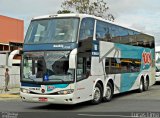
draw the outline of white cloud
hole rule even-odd
[[[55,14],[60,8],[61,10],[61,2],[64,0],[1,0],[0,5],[1,16],[2,15],[6,15],[12,17],[14,17],[26,20],[31,19],[33,17],[46,14]]]
[[[110,9],[119,14],[123,14],[134,13],[141,11],[158,11],[160,8],[160,4],[159,6],[160,1],[158,0],[110,0],[106,0],[106,2],[108,1],[108,3],[110,7]]]
[[[155,36],[157,46],[158,45],[160,45],[160,38],[159,40],[160,34],[160,14],[159,10],[160,8],[160,1],[158,0],[108,0],[108,3],[110,7],[110,11],[114,14],[116,18],[116,22],[123,24],[124,24],[133,28],[140,30],[144,32],[146,32]]]
[[[0,15],[3,15],[15,18],[17,18],[21,19],[25,21],[25,31],[26,31],[30,21],[32,17],[48,14],[54,14],[59,10],[61,9],[61,5],[62,1],[65,1],[63,0],[1,0],[0,5]]]

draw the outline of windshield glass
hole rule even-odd
[[[41,82],[56,82],[73,82],[74,78],[74,71],[73,69],[69,69],[69,51],[47,51],[45,52],[28,52],[24,53],[23,60],[23,75],[22,80],[26,81]]]
[[[74,42],[76,41],[78,28],[79,20],[78,18],[57,18],[55,19],[51,19],[43,20],[45,19],[37,20],[33,20],[30,25],[27,32],[25,39],[25,44],[34,44],[51,43],[61,43],[70,42]]]

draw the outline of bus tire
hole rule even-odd
[[[102,90],[103,92],[102,86],[98,83],[97,83],[94,89],[93,98],[91,101],[92,104],[99,104],[102,100]]]
[[[112,84],[109,82],[108,81],[106,88],[106,92],[104,98],[103,96],[103,101],[107,102],[111,101],[111,100],[113,96],[113,92],[114,92]]]
[[[144,91],[147,91],[149,87],[149,80],[147,78],[146,81],[144,84]]]
[[[139,87],[138,92],[140,93],[144,91],[144,80],[142,79],[141,78]]]

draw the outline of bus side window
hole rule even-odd
[[[93,38],[94,24],[94,19],[88,18],[84,18],[82,21],[80,29],[80,35],[79,39],[82,40],[88,39],[89,38]]]
[[[120,58],[106,58],[105,63],[105,68],[106,74],[113,74],[124,73],[139,72],[140,70],[141,63],[140,59],[136,59]]]

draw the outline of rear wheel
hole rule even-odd
[[[146,81],[144,84],[144,91],[147,91],[149,87],[149,80],[147,78]]]
[[[142,78],[140,81],[140,84],[138,92],[141,92],[139,93],[143,92],[144,88],[144,80]]]
[[[94,89],[93,98],[94,99],[90,102],[93,104],[97,104],[101,102],[102,100],[102,86],[98,83],[97,83]]]
[[[107,102],[111,100],[113,95],[113,90],[114,92],[112,84],[109,82],[108,81],[106,88],[105,98],[104,96],[103,100]]]

